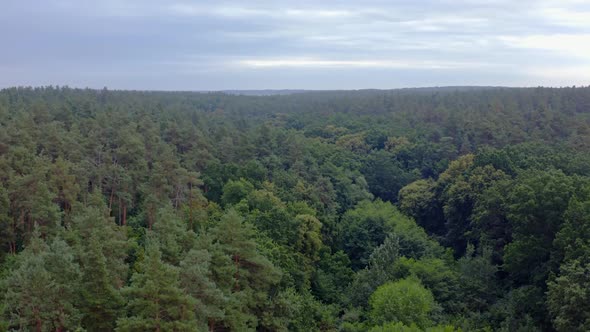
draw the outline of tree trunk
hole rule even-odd
[[[65,315],[61,306],[59,309],[59,319],[58,323],[59,325],[57,326],[55,331],[58,332],[63,332],[65,328],[64,329],[63,323],[63,319]]]
[[[156,314],[155,321],[156,327],[155,331],[158,332],[162,331],[161,330],[160,323],[160,311],[159,300],[156,300]]]
[[[122,225],[124,226],[126,225],[127,211],[127,205],[125,204],[123,204],[123,214]]]
[[[174,206],[175,204],[175,209],[178,209],[180,200],[180,186],[177,186],[177,187],[175,195],[175,201]]]
[[[189,230],[193,230],[193,223],[192,198],[192,183],[189,183]]]
[[[27,219],[26,224],[27,229],[27,233],[29,234],[32,232],[33,226],[32,228],[32,223],[33,223],[31,218],[29,214],[26,219]]]
[[[113,209],[112,208],[112,207],[114,196],[115,187],[114,186],[111,190],[111,192],[109,202],[109,210]]]
[[[36,332],[42,332],[42,321],[40,317],[39,316],[39,311],[36,307],[34,310],[35,321],[36,323]]]
[[[152,207],[148,208],[148,229],[151,230],[154,222],[154,212]]]
[[[118,220],[119,218],[119,223],[122,224],[122,201],[121,197],[119,197],[118,212],[119,217]]]
[[[235,254],[234,257],[234,262],[236,266],[236,271],[234,275],[235,280],[234,291],[239,291],[239,273],[240,259],[238,254]]]
[[[10,243],[10,249],[12,254],[16,254],[16,248],[17,230],[17,223],[15,219],[13,219],[12,228],[12,232],[14,236],[13,240]]]

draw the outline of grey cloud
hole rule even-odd
[[[589,68],[590,62],[590,21],[590,6],[583,1],[570,0],[512,1],[454,0],[410,2],[406,1],[216,1],[113,0],[99,1],[49,0],[8,0],[0,14],[0,36],[4,43],[0,58],[0,86],[53,84],[138,89],[173,89],[338,88],[389,88],[407,86],[450,85],[535,85],[590,84],[590,74],[575,68]]]

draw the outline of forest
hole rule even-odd
[[[590,331],[590,87],[538,88],[445,88],[339,91],[307,91],[259,96],[252,94],[99,90],[49,86],[36,88],[18,87],[0,90],[0,331],[405,331]]]

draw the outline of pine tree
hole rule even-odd
[[[212,232],[221,250],[230,257],[233,265],[233,284],[230,289],[223,290],[230,296],[226,309],[226,318],[225,323],[231,330],[248,330],[256,328],[259,319],[262,315],[262,307],[266,303],[269,290],[280,280],[280,272],[269,260],[258,252],[256,243],[254,239],[255,230],[250,224],[244,223],[242,218],[233,210],[229,210]]]
[[[47,329],[45,326],[48,320],[47,313],[51,310],[50,305],[46,300],[52,297],[54,284],[50,274],[45,267],[44,254],[48,249],[47,243],[35,237],[28,248],[19,255],[18,267],[10,273],[5,282],[7,287],[7,292],[5,296],[6,305],[4,314],[9,322],[10,327],[17,330],[28,330],[40,332]]]
[[[187,230],[187,225],[180,220],[175,214],[175,212],[169,205],[168,207],[159,209],[157,213],[157,221],[153,227],[153,234],[157,239],[158,243],[160,243],[160,249],[162,253],[162,259],[167,263],[175,265],[178,265],[184,255],[189,250],[194,246],[196,238],[195,233],[191,230]]]
[[[28,246],[19,256],[17,266],[9,275],[5,281],[8,289],[5,298],[7,305],[3,310],[8,319],[10,328],[19,330],[44,331],[56,331],[75,330],[80,324],[80,315],[74,304],[79,278],[79,267],[74,261],[74,256],[70,247],[60,239],[54,239],[50,247],[39,236],[37,227]]]
[[[85,252],[83,271],[80,294],[82,298],[81,302],[82,322],[82,326],[89,331],[112,331],[116,320],[123,304],[123,299],[119,291],[114,288],[107,266],[106,259],[102,252],[102,247],[97,236],[92,236]]]
[[[146,249],[146,254],[143,261],[139,262],[138,271],[132,277],[130,286],[122,290],[128,301],[126,307],[128,316],[117,320],[117,331],[197,331],[198,323],[192,310],[196,302],[180,288],[179,273],[177,268],[161,261],[161,253],[158,247],[152,243]]]
[[[98,196],[98,193],[90,194],[88,206],[84,207],[80,206],[76,206],[76,210],[73,214],[71,232],[68,232],[72,242],[76,243],[79,252],[79,256],[84,256],[84,252],[88,249],[88,245],[93,237],[101,244],[100,248],[106,264],[106,269],[109,274],[109,279],[113,286],[117,289],[121,288],[127,279],[129,268],[126,262],[130,245],[125,228],[116,225],[113,218],[108,216],[108,210],[104,202],[102,197]]]
[[[10,201],[7,192],[5,188],[0,186],[0,237],[2,241],[0,245],[7,248],[7,252],[12,254],[16,254],[16,235],[12,225],[13,224],[9,214],[10,205]]]
[[[180,276],[182,288],[196,300],[195,312],[199,320],[208,326],[210,330],[213,330],[216,323],[222,321],[224,317],[224,306],[227,299],[223,293],[211,279],[212,275],[210,269],[212,256],[207,250],[190,250],[180,265]]]

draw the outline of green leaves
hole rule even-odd
[[[146,253],[138,268],[140,272],[136,272],[132,277],[130,286],[126,287],[122,291],[127,300],[126,309],[127,315],[117,320],[117,331],[158,331],[162,330],[185,331],[195,331],[199,325],[195,318],[194,310],[195,304],[193,298],[183,292],[180,286],[179,272],[177,268],[162,262],[160,249],[154,244],[150,244],[146,249]]]
[[[562,265],[560,271],[560,276],[553,281],[549,283],[548,298],[547,302],[549,310],[552,316],[554,325],[558,331],[587,331],[590,327],[590,264],[586,262],[578,260],[572,260]]]
[[[4,314],[7,318],[10,329],[23,330],[74,330],[80,326],[80,312],[76,305],[80,276],[79,265],[75,262],[72,249],[60,239],[55,238],[49,246],[39,236],[38,232],[35,232],[28,247],[19,255],[15,269],[11,271],[5,280],[7,292],[5,298]]]
[[[435,306],[435,302],[431,292],[426,289],[416,279],[403,279],[398,281],[387,283],[379,287],[373,294],[370,300],[371,310],[370,314],[374,323],[378,325],[390,322],[401,322],[408,325],[414,323],[422,327],[426,327],[430,325],[431,321],[429,316]]]
[[[215,93],[97,91],[47,87],[0,90],[0,224],[1,330],[138,330],[381,331],[454,331],[452,323],[471,330],[588,330],[588,261],[590,246],[590,136],[586,108],[590,89],[433,89],[393,91],[320,92],[268,97],[238,96]]]
[[[81,324],[87,331],[98,331],[113,330],[117,319],[120,315],[124,302],[119,290],[114,287],[111,274],[107,268],[107,260],[102,252],[103,248],[97,236],[92,236],[84,253],[80,294],[81,298],[80,309],[82,316]]]

